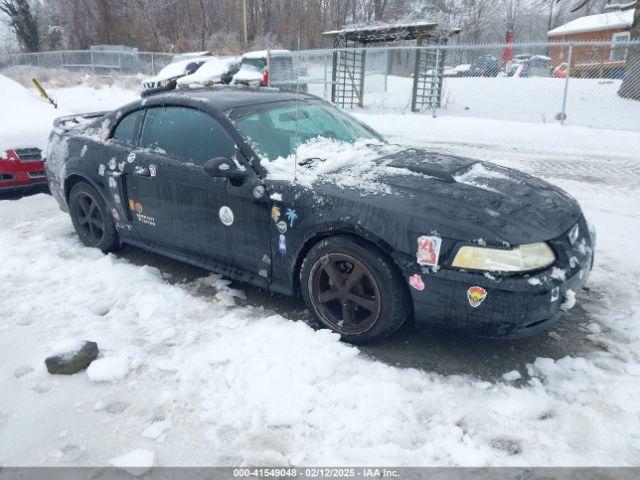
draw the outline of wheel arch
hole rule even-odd
[[[103,199],[106,203],[103,192],[101,187],[94,182],[85,175],[75,172],[66,176],[63,187],[64,198],[68,206],[69,202],[69,197],[72,189],[76,184],[81,182],[85,182],[92,186],[97,191],[102,195]]]
[[[382,252],[389,259],[391,263],[398,271],[402,276],[402,271],[393,255],[394,251],[393,247],[388,243],[378,236],[368,231],[361,229],[357,230],[346,228],[318,231],[305,240],[302,246],[298,251],[292,271],[291,285],[294,295],[300,295],[300,274],[304,260],[311,249],[316,245],[323,240],[331,237],[342,236],[351,237],[358,241],[362,242]]]

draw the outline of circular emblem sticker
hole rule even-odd
[[[265,191],[264,187],[261,185],[259,185],[254,188],[253,193],[254,197],[258,199],[263,197],[262,196],[264,195]]]
[[[220,208],[219,213],[219,217],[221,221],[225,226],[229,226],[233,224],[234,220],[234,215],[231,209],[227,206],[224,206]]]
[[[136,154],[133,152],[131,152],[127,157],[127,161],[128,163],[132,163],[135,159],[136,158]]]
[[[287,230],[287,225],[285,221],[279,221],[276,225],[279,232],[279,233],[284,234]]]

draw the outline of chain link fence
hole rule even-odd
[[[640,41],[622,41],[608,42],[561,42],[477,45],[406,46],[292,51],[290,63],[279,57],[269,72],[269,86],[314,94],[343,108],[360,109],[378,113],[414,111],[439,116],[461,116],[497,120],[553,123],[584,126],[596,128],[640,131],[640,101],[619,96],[623,80],[640,91]],[[154,75],[173,60],[174,54],[134,52],[83,51],[61,51],[0,56],[0,68],[21,65],[92,72],[97,74]]]
[[[312,93],[343,108],[360,109],[376,112],[424,112],[435,116],[450,115],[509,121],[554,123],[608,129],[640,131],[640,101],[621,97],[619,93],[623,81],[633,83],[640,91],[640,68],[632,69],[625,75],[634,55],[640,63],[640,41],[595,42],[428,46],[424,47],[404,46],[301,51],[292,52],[291,72],[270,72],[270,86]]]
[[[0,55],[0,69],[16,66],[31,66],[45,68],[54,68],[78,71],[88,71],[98,74],[113,74],[132,75],[141,74],[149,76],[154,75],[171,62],[176,54],[137,52],[138,51],[126,52],[98,51],[89,50],[80,50],[76,51],[60,51],[4,55]]]

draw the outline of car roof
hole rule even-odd
[[[152,103],[162,103],[162,99],[179,98],[192,99],[198,102],[205,102],[211,106],[220,110],[225,111],[248,106],[262,104],[266,103],[301,100],[317,100],[318,97],[304,93],[286,92],[273,89],[224,86],[217,87],[175,91],[159,94],[151,95],[145,98]]]

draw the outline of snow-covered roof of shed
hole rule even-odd
[[[420,21],[422,22],[396,23],[377,23],[365,25],[356,25],[348,26],[340,30],[334,30],[325,32],[321,35],[325,35],[329,36],[355,32],[376,31],[393,29],[416,28],[422,27],[427,28],[435,27],[439,24],[435,22]]]
[[[616,11],[600,14],[585,16],[574,20],[558,27],[548,32],[548,36],[556,36],[569,34],[593,32],[597,31],[613,29],[626,28],[631,26],[633,21],[634,10],[627,10],[625,11]]]
[[[377,23],[362,25],[353,25],[347,26],[340,30],[336,30],[323,32],[323,36],[337,39],[342,38],[363,43],[381,43],[400,40],[414,40],[419,38],[436,37],[446,37],[460,32],[460,28],[451,28],[443,26],[436,22],[430,21],[415,21],[417,22]]]

